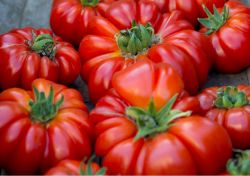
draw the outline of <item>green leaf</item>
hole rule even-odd
[[[97,171],[95,175],[99,175],[102,176],[106,174],[107,170],[107,168],[103,167],[98,171]]]
[[[151,41],[151,37],[149,33],[144,26],[141,25],[139,26],[140,28],[142,38],[141,41],[143,49],[144,48],[148,48],[149,44],[150,46]]]
[[[207,28],[211,28],[212,25],[210,20],[208,19],[202,18],[198,18],[198,20],[201,24]]]
[[[156,116],[157,112],[155,105],[154,100],[155,99],[151,98],[148,106],[148,111],[150,115],[155,116]]]
[[[207,7],[203,4],[202,3],[202,7],[206,14],[209,18],[213,18],[213,15]]]
[[[125,113],[126,113],[127,116],[135,120],[139,119],[141,116],[145,116],[147,114],[144,109],[137,107],[131,107],[133,106],[127,108]]]
[[[213,9],[215,18],[217,19],[221,19],[221,16],[218,10],[215,5],[214,3],[213,5]]]
[[[156,118],[157,116],[157,121],[161,121],[161,119],[166,117],[168,115],[172,108],[177,98],[178,94],[177,94],[173,96],[166,105],[162,107],[160,111],[157,113]]]
[[[133,20],[132,23],[132,27],[136,27],[137,25],[137,24],[136,20]]]
[[[136,43],[135,39],[135,35],[133,32],[132,35],[128,43],[127,49],[132,55],[136,55],[137,53],[136,47],[135,43]]]

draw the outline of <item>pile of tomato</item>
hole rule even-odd
[[[237,73],[250,66],[250,8],[235,0],[69,0],[53,0],[50,21],[52,31],[48,29],[36,29],[29,27],[14,29],[0,36],[0,130],[0,166],[7,174],[84,175],[116,175],[149,174],[153,175],[178,174],[211,174],[215,175],[220,174],[250,174],[250,86],[246,85],[213,87],[201,90],[207,79],[209,72],[213,69],[223,73]],[[88,109],[80,92],[71,85],[79,75],[87,84],[90,98],[95,105],[92,111]]]

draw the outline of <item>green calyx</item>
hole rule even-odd
[[[223,9],[222,13],[219,13],[218,9],[214,6],[216,5],[213,6],[214,14],[211,13],[207,7],[203,4],[202,6],[208,17],[209,18],[198,18],[198,21],[204,26],[208,29],[206,33],[204,34],[209,35],[211,34],[219,29],[225,24],[229,17],[229,8],[225,5]]]
[[[82,163],[81,161],[80,170],[80,176],[89,175],[97,175],[102,176],[106,174],[106,171],[107,169],[103,167],[102,169],[101,167],[99,171],[98,169],[98,171],[94,173],[91,167],[91,163],[92,163],[95,157],[95,155],[92,155],[88,161],[87,160],[87,165],[85,170],[84,172],[83,165],[85,163],[86,159],[86,157],[83,161]]]
[[[33,40],[27,42],[31,49],[33,51],[37,53],[41,56],[46,56],[52,60],[54,60],[55,52],[55,43],[51,35],[49,34],[41,34],[37,36],[36,36],[34,32],[32,33],[33,37]]]
[[[82,5],[91,7],[95,7],[99,2],[99,0],[80,0]]]
[[[221,108],[224,109],[224,108],[228,109],[240,107],[248,105],[249,103],[247,95],[243,92],[239,91],[236,87],[231,86],[227,86],[229,87],[221,88],[219,89],[217,93],[217,98],[214,103],[217,108]]]
[[[119,34],[116,35],[116,40],[119,47],[122,52],[123,55],[128,58],[135,57],[139,54],[144,52],[154,44],[158,43],[160,42],[160,38],[154,34],[154,30],[152,26],[148,23],[147,25],[143,26],[144,25],[139,25],[134,21],[133,21],[131,29],[125,30],[121,30]]]
[[[138,131],[135,137],[135,141],[136,140],[143,137],[149,137],[159,133],[165,132],[171,125],[171,124],[175,119],[186,116],[190,116],[192,111],[184,112],[177,110],[172,109],[173,106],[175,101],[176,101],[177,95],[173,96],[170,101],[157,112],[155,105],[152,98],[150,102],[147,110],[137,107],[128,107],[126,110],[126,115],[133,120],[136,124],[138,128]]]
[[[244,150],[246,151],[239,150],[235,150],[235,152],[236,154],[234,159],[230,159],[227,164],[227,171],[228,171],[230,175],[250,175],[250,150]]]
[[[30,115],[32,120],[36,122],[45,123],[46,123],[53,119],[57,113],[58,110],[62,104],[64,100],[64,97],[62,96],[59,101],[57,101],[54,105],[54,92],[52,87],[51,85],[50,90],[48,97],[46,97],[44,92],[39,92],[37,88],[35,87],[34,86],[34,91],[35,99],[33,102],[32,99],[29,103],[31,110]]]

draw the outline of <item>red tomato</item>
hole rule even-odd
[[[213,46],[214,50],[216,51],[215,62],[216,69],[220,72],[227,73],[237,73],[250,66],[250,57],[249,53],[250,45],[250,33],[249,35],[250,27],[250,9],[243,4],[237,1],[230,1],[225,4],[224,9],[218,9],[222,13],[219,15],[217,10],[217,18],[215,12],[215,19],[212,15],[207,19],[200,19],[200,22],[206,26],[202,29],[203,33],[205,31],[208,36],[209,40]]]
[[[82,76],[88,83],[91,98],[94,102],[106,94],[107,90],[111,88],[111,81],[114,74],[128,67],[139,60],[145,59],[149,59],[155,62],[162,62],[170,64],[183,78],[185,85],[185,89],[192,94],[196,93],[199,87],[206,81],[208,73],[212,64],[211,56],[213,51],[206,39],[203,35],[193,30],[191,24],[184,20],[181,12],[175,11],[167,14],[161,15],[155,3],[143,1],[135,2],[131,0],[123,0],[112,3],[106,12],[107,19],[100,17],[95,17],[89,24],[89,29],[92,35],[84,37],[80,45],[79,51],[84,63],[82,70]],[[133,24],[131,28],[132,21]]]
[[[80,42],[84,35],[88,34],[87,30],[87,26],[92,17],[98,15],[104,15],[105,13],[106,8],[108,8],[110,2],[114,1],[112,0],[100,0],[100,2],[97,0],[54,0],[52,6],[50,19],[50,23],[51,27],[55,33],[56,34],[60,36],[65,40],[75,45],[79,45]]]
[[[26,89],[30,89],[32,81],[37,78],[43,78],[64,84],[71,84],[76,78],[79,75],[81,66],[81,61],[77,51],[73,48],[71,44],[62,41],[59,37],[53,36],[50,30],[44,29],[40,29],[36,30],[30,27],[26,27],[28,28],[15,29],[5,34],[0,35],[0,87],[4,89],[12,87],[22,87]]]
[[[173,69],[167,65],[163,64],[158,64],[154,66],[147,61],[141,61],[127,69],[116,74],[113,80],[114,88],[107,95],[100,99],[91,113],[89,118],[95,123],[95,132],[96,136],[95,153],[103,158],[103,166],[107,168],[108,174],[158,174],[162,175],[167,174],[217,174],[224,170],[227,161],[230,157],[232,148],[230,138],[224,129],[219,125],[205,118],[197,116],[191,116],[189,112],[185,112],[175,109],[176,104],[182,104],[182,98],[179,96],[175,105],[172,96],[182,91],[182,87],[181,80]],[[190,101],[186,106],[194,107]],[[189,116],[191,117],[176,119],[183,116]],[[134,80],[133,73],[137,76]]]
[[[250,148],[250,142],[249,138],[250,134],[250,108],[249,104],[250,96],[250,87],[246,85],[240,85],[236,87],[238,88],[232,87],[220,87],[222,88],[217,87],[209,88],[202,91],[203,92],[197,96],[200,102],[201,108],[206,116],[207,117],[212,120],[215,121],[224,127],[230,135],[234,148],[245,149]]]
[[[161,10],[163,12],[167,12],[175,10],[179,10],[183,12],[185,16],[193,25],[197,25],[198,23],[197,18],[200,17],[206,17],[206,15],[202,7],[203,3],[205,5],[211,10],[213,9],[213,5],[215,5],[217,7],[223,7],[224,3],[228,0],[149,0],[147,1],[152,1],[156,3]]]
[[[88,118],[88,114],[87,109],[79,92],[61,85],[42,79],[38,79],[32,82],[34,89],[33,91],[28,91],[18,88],[7,89],[0,94],[0,144],[1,148],[0,153],[0,168],[6,169],[7,172],[11,174],[33,174],[41,171],[45,171],[63,159],[81,159],[86,156],[90,156],[91,152],[91,143],[93,135],[92,126]]]
[[[75,160],[64,160],[60,162],[56,165],[56,166],[47,171],[45,175],[47,176],[52,175],[104,175],[106,171],[104,168],[100,169],[99,165],[93,162],[92,164],[92,161],[85,164],[86,163],[81,163],[81,161]]]

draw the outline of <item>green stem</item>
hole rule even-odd
[[[42,56],[46,56],[52,60],[54,59],[55,53],[55,44],[53,39],[51,35],[49,34],[41,34],[37,36],[33,33],[33,41],[29,42],[28,42],[32,50],[37,53],[41,55]]]
[[[249,105],[249,103],[247,95],[243,92],[239,91],[236,87],[230,86],[226,86],[228,87],[218,89],[217,93],[217,97],[214,103],[217,108],[228,109],[234,108],[241,107],[248,105]]]
[[[139,25],[134,21],[133,20],[131,29],[125,30],[121,30],[119,34],[116,35],[116,41],[118,46],[122,52],[122,53],[124,56],[129,58],[137,56],[139,54],[144,52],[154,44],[158,43],[160,42],[160,38],[154,34],[154,30],[152,26],[150,24],[144,25],[146,26],[140,25]]]
[[[53,88],[51,85],[49,94],[47,98],[46,97],[44,92],[39,92],[37,88],[35,86],[34,89],[35,100],[29,102],[29,103],[31,110],[30,114],[33,121],[42,123],[46,123],[53,119],[57,113],[58,110],[62,104],[64,100],[64,99],[63,95],[60,100],[54,104],[54,93]]]
[[[99,0],[81,0],[81,4],[85,6],[94,7],[99,3]]]
[[[95,174],[93,171],[91,167],[91,165],[95,157],[95,155],[92,155],[88,161],[87,160],[87,165],[85,171],[83,168],[84,163],[86,162],[86,158],[85,157],[82,163],[81,161],[80,170],[80,176],[91,175],[97,175],[101,176],[105,175],[107,169],[103,167],[104,168],[100,168]]]
[[[249,175],[250,173],[250,150],[244,150],[246,151],[239,150],[235,150],[236,155],[235,158],[229,160],[227,164],[227,170],[230,174],[231,175]]]
[[[207,7],[203,4],[202,6],[204,10],[208,17],[209,18],[198,18],[198,21],[204,26],[208,29],[206,33],[204,34],[209,35],[218,30],[225,24],[229,17],[229,8],[225,5],[221,14],[220,14],[218,10],[215,6],[215,5],[213,6],[214,14],[211,13]]]
[[[173,105],[176,100],[177,96],[176,94],[166,105],[162,107],[162,109],[158,112],[157,113],[155,105],[152,98],[150,102],[147,110],[137,107],[128,107],[126,110],[126,115],[132,119],[133,120],[134,120],[137,125],[138,129],[138,131],[135,137],[135,141],[136,140],[143,137],[149,137],[159,133],[165,132],[172,124],[173,121],[181,117],[190,116],[191,112],[190,111],[186,112],[182,112],[178,110],[172,109]]]

